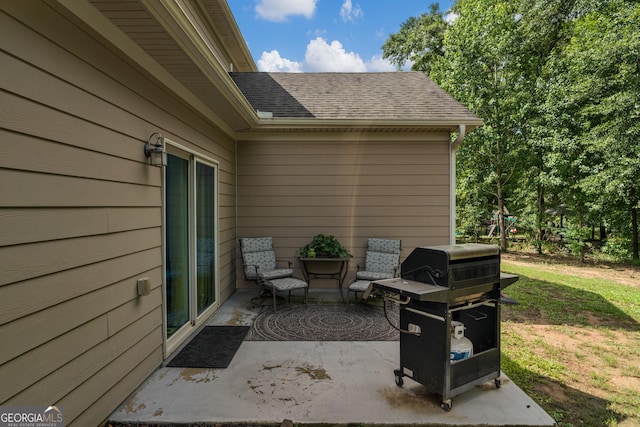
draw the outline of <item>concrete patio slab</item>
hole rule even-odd
[[[395,385],[393,370],[399,366],[399,342],[280,342],[244,341],[227,369],[160,368],[108,419],[114,425],[193,424],[254,424],[278,425],[286,418],[298,424],[345,425],[427,425],[554,426],[554,420],[509,379],[503,375],[501,389],[496,389],[492,381],[454,398],[452,412],[441,410],[439,396],[426,393],[423,386],[407,378],[402,388]],[[254,293],[239,291],[221,308],[210,324],[250,324],[257,313],[247,302]]]

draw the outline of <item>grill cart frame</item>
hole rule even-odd
[[[452,398],[478,385],[494,380],[496,387],[500,387],[500,342],[501,290],[518,280],[518,276],[500,273],[500,250],[492,245],[467,244],[416,248],[401,265],[401,278],[374,281],[371,285],[371,292],[400,303],[400,368],[394,371],[396,385],[403,386],[403,377],[407,377],[425,386],[429,392],[442,396],[441,407],[448,412],[452,409]],[[465,326],[465,335],[473,344],[473,356],[457,361],[450,361],[452,321],[462,322]]]

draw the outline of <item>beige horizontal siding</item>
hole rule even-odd
[[[162,253],[160,247],[157,247],[129,254],[74,268],[69,269],[0,287],[0,325],[4,324],[55,305],[89,294],[136,275],[153,270],[159,276]],[[152,283],[153,287],[161,286],[159,281]]]
[[[424,155],[425,154],[412,154],[409,156],[391,156],[387,153],[374,154],[346,153],[342,149],[339,155],[331,154],[313,154],[313,156],[302,154],[288,155],[286,160],[296,165],[302,167],[315,167],[324,165],[341,166],[352,166],[356,163],[366,167],[371,167],[382,166],[391,168],[396,165],[409,166],[417,166],[422,170],[427,165],[440,166],[448,163],[448,153]],[[282,165],[282,156],[271,154],[269,155],[243,155],[243,164],[268,167]],[[407,173],[404,171],[400,171],[394,170],[395,173]],[[253,167],[250,172],[254,171]]]
[[[162,297],[162,169],[150,166],[142,151],[147,138],[153,132],[161,132],[167,138],[219,162],[220,263],[221,297],[226,299],[235,288],[235,205],[235,141],[153,79],[116,54],[117,49],[103,45],[104,41],[72,24],[73,20],[59,14],[53,2],[3,2],[0,20],[0,183],[0,341],[0,404],[31,405],[35,403],[58,404],[64,408],[66,426],[99,425],[163,360]],[[136,279],[150,277],[152,285],[151,295],[140,297],[136,291]]]
[[[356,194],[360,196],[376,196],[380,194],[393,194],[399,196],[420,196],[441,195],[449,191],[448,182],[444,182],[444,177],[439,176],[429,177],[428,181],[419,186],[409,177],[395,176],[396,185],[373,184],[356,186],[352,185],[302,185],[297,181],[287,186],[274,184],[270,190],[270,197],[275,195],[285,197],[307,196],[311,193],[320,196],[345,196],[350,197]],[[244,177],[240,180],[244,186],[243,195],[247,197],[259,197],[264,195],[263,190],[259,185],[259,180],[250,180]],[[368,177],[368,182],[378,178],[382,181],[389,181],[382,177]]]
[[[95,151],[87,150],[71,145],[57,143],[43,144],[41,138],[5,131],[0,131],[0,137],[4,143],[0,146],[0,166],[11,169],[86,178],[125,183],[148,185],[159,185],[159,173],[151,173],[138,162]],[[141,146],[141,142],[132,140],[129,144]],[[137,158],[139,153],[135,153]]]
[[[75,206],[79,207],[94,206],[160,206],[161,187],[141,186],[117,182],[81,178],[13,170],[0,169],[0,180],[6,186],[3,190],[3,196],[0,202],[0,207],[47,207],[51,206],[58,207]],[[30,192],[25,192],[23,188],[30,188]],[[145,167],[141,165],[137,167]]]
[[[302,174],[298,176],[288,175],[271,175],[269,181],[270,184],[276,187],[284,186],[284,191],[290,190],[294,193],[299,191],[306,192],[312,192],[317,187],[337,187],[339,188],[326,191],[338,191],[341,187],[345,187],[357,183],[363,185],[360,181],[353,178],[352,181],[347,181],[346,175],[334,175],[331,170],[327,170],[328,175],[324,175],[320,181],[318,175],[312,175]],[[250,192],[261,191],[264,184],[264,177],[252,175],[246,175],[238,176],[238,186],[247,187]],[[393,183],[398,187],[398,191],[402,191],[403,186],[416,186],[415,176],[399,174],[394,176]],[[368,186],[388,186],[389,180],[388,176],[374,174],[368,176],[366,182]],[[449,177],[442,175],[424,175],[423,185],[447,185],[445,181]]]
[[[114,354],[119,355],[133,346],[143,337],[147,336],[151,333],[162,334],[161,330],[157,325],[159,316],[163,316],[159,308],[148,314],[138,322],[132,324],[121,332],[114,335],[111,340],[105,340],[63,366],[40,379],[37,387],[29,387],[14,396],[11,401],[20,401],[45,402],[54,397],[56,401],[62,397],[64,392],[72,386],[81,384],[88,379],[103,367],[111,363]]]
[[[160,209],[154,208],[74,208],[47,208],[35,209],[31,208],[9,209],[0,209],[0,246],[4,246],[99,234],[132,230],[148,227],[157,227],[161,225],[161,214]]]
[[[402,175],[414,177],[418,175],[428,176],[433,175],[443,175],[448,173],[448,165],[430,165],[426,166],[420,165],[385,165],[381,164],[369,165],[363,165],[358,163],[334,165],[330,164],[320,165],[299,165],[294,163],[289,165],[251,165],[242,175],[252,175],[260,177],[269,176],[276,168],[280,177],[292,177],[303,176],[320,178],[329,175],[336,177],[341,177],[345,180],[352,180],[352,182],[362,182],[363,177],[369,175],[380,175],[388,177],[398,175]]]
[[[154,288],[152,295],[144,298],[138,298],[135,290],[131,285],[131,277],[111,285],[32,314],[21,318],[12,322],[10,327],[0,329],[0,339],[4,342],[12,342],[14,346],[4,346],[0,353],[0,364],[10,360],[36,347],[81,325],[87,319],[92,319],[95,313],[110,313],[108,320],[108,329],[111,334],[123,328],[121,322],[128,322],[160,305],[162,298],[160,287]],[[155,271],[148,275],[156,283],[160,283],[161,276]],[[53,325],[46,328],[40,326],[46,325],[49,319],[56,319]],[[22,340],[23,336],[29,336],[29,340]]]
[[[0,248],[0,269],[3,273],[0,281],[1,285],[29,279],[117,257],[124,254],[136,252],[160,246],[161,239],[158,227],[118,233],[111,233],[94,236],[34,243],[26,245],[10,246]]]
[[[301,267],[295,257],[297,250],[309,242],[313,236],[320,233],[334,235],[355,255],[351,261],[347,282],[355,278],[355,266],[363,260],[367,237],[376,237],[402,240],[404,257],[417,246],[449,243],[449,191],[449,135],[444,133],[410,135],[387,135],[385,139],[378,135],[365,134],[355,138],[335,134],[332,141],[325,135],[295,137],[289,134],[278,140],[274,136],[264,140],[238,142],[238,236],[273,236],[278,257],[294,262],[297,274],[301,274]],[[311,286],[335,286],[335,282],[319,281]],[[244,282],[242,286],[253,286]]]

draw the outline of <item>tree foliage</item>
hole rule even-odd
[[[522,77],[522,62],[517,47],[522,43],[514,1],[467,0],[457,3],[455,27],[457,31],[446,31],[444,38],[444,54],[433,62],[431,75],[441,86],[478,115],[484,119],[484,126],[468,135],[463,146],[458,152],[458,163],[462,173],[469,173],[469,168],[483,180],[483,184],[493,189],[489,199],[495,203],[500,231],[502,249],[506,250],[505,202],[513,188],[523,157],[523,135],[521,129],[523,104],[527,101],[521,95],[526,93],[521,86],[527,83]]]
[[[431,4],[430,13],[424,13],[418,17],[411,17],[403,23],[399,32],[391,35],[382,47],[383,57],[389,59],[400,71],[406,63],[411,63],[411,69],[415,71],[422,71],[429,74],[431,65],[438,56],[443,56],[442,44],[445,31],[447,27],[443,13],[439,10],[439,3]]]
[[[640,195],[640,73],[640,6],[637,2],[611,1],[573,21],[571,36],[561,55],[552,63],[555,79],[550,86],[549,101],[553,100],[565,108],[564,112],[559,111],[557,105],[549,111],[564,114],[569,125],[564,126],[568,131],[558,137],[558,142],[564,146],[568,142],[574,146],[575,193],[582,195],[585,219],[589,222],[601,221],[620,234],[631,234],[633,257],[638,259],[638,237],[637,214]],[[627,212],[624,216],[612,215],[612,211]],[[555,151],[559,153],[563,147],[557,147]],[[566,118],[566,111],[572,114]]]
[[[542,252],[542,244],[560,213],[569,220],[564,236],[569,246],[582,256],[592,240],[594,227],[608,231],[607,236],[618,242],[628,240],[633,258],[638,258],[638,232],[637,217],[640,195],[640,18],[640,2],[625,0],[457,0],[452,9],[458,18],[448,23],[437,4],[431,6],[430,13],[408,19],[397,34],[392,34],[383,46],[384,56],[401,68],[409,62],[414,70],[422,70],[484,121],[484,125],[467,136],[457,155],[459,225],[478,230],[495,210],[500,218],[502,248],[506,250],[505,209],[524,218],[520,222],[530,225],[530,236]]]

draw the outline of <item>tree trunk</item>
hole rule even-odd
[[[544,187],[539,183],[537,187],[538,199],[537,210],[537,214],[536,223],[537,221],[536,239],[537,253],[542,255],[543,251],[542,245],[543,235],[544,196]]]
[[[581,203],[578,208],[578,227],[579,229],[577,237],[580,245],[580,262],[584,263],[586,258],[586,246],[583,237],[582,230],[584,226],[583,208]]]
[[[633,256],[634,261],[639,259],[638,222],[638,210],[637,206],[638,202],[637,200],[632,200],[631,214],[632,224],[632,234]]]
[[[500,248],[502,252],[506,252],[507,250],[506,228],[505,225],[504,202],[504,197],[502,189],[502,184],[499,172],[496,181],[497,188],[498,208],[498,213],[500,236]]]

